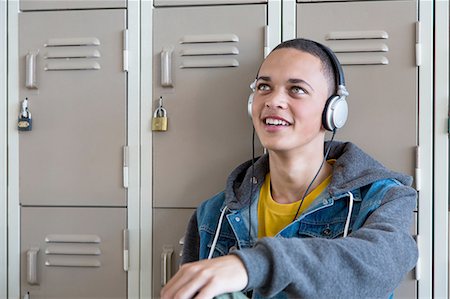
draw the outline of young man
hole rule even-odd
[[[334,131],[344,123],[330,126],[329,114],[336,113],[326,103],[331,95],[338,93],[333,99],[346,101],[342,70],[330,49],[310,40],[297,39],[282,43],[274,49],[262,64],[254,84],[253,104],[251,108],[254,127],[261,142],[268,152],[252,165],[252,161],[246,162],[235,169],[228,179],[225,191],[201,204],[191,219],[185,241],[182,267],[162,291],[161,298],[212,298],[217,295],[239,291],[250,292],[254,298],[387,298],[417,261],[417,247],[409,232],[416,202],[416,191],[409,186],[412,181],[410,177],[390,171],[350,143],[324,142],[326,129]]]

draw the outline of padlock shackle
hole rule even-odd
[[[31,118],[31,114],[28,109],[28,98],[24,98],[26,99],[22,101],[21,110],[20,115],[25,118]]]
[[[159,117],[167,117],[167,113],[166,109],[162,107],[159,107],[155,109],[153,116],[154,118]]]

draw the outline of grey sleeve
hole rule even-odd
[[[182,264],[199,260],[199,243],[200,245],[199,237],[197,219],[197,212],[195,211],[191,217],[189,221],[185,235],[181,263]]]
[[[406,273],[413,268],[417,260],[418,254],[417,247],[409,232],[413,217],[413,211],[416,205],[416,190],[403,186],[397,186],[388,191],[379,208],[371,213],[361,228],[352,232],[348,237],[336,239],[308,238],[304,239],[296,238],[287,239],[279,238],[264,238],[257,242],[255,247],[232,252],[243,261],[249,276],[249,282],[246,289],[252,289],[264,296],[270,297],[284,290],[290,296],[299,298],[387,298],[401,281]]]

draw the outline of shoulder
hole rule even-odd
[[[409,197],[416,197],[416,190],[409,186],[404,184],[398,180],[393,178],[389,178],[385,179],[381,179],[374,182],[365,187],[361,188],[362,197],[366,199],[378,199],[380,202],[395,198],[408,196]]]

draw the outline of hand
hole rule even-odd
[[[161,291],[161,299],[185,299],[196,298],[200,299],[212,298],[217,295],[225,293],[233,292],[242,290],[247,286],[248,280],[247,272],[241,260],[236,255],[229,255],[208,260],[204,260],[192,263],[184,264],[176,274]]]

